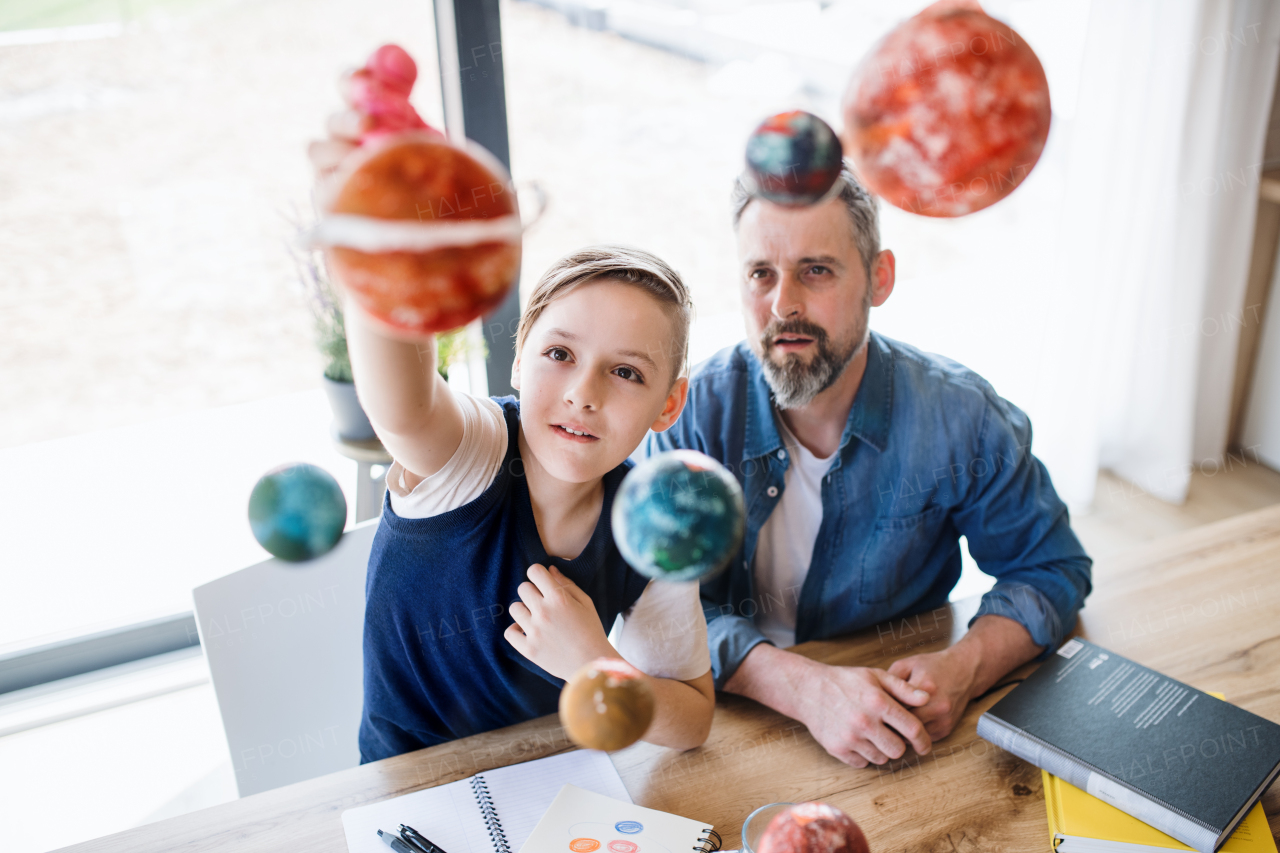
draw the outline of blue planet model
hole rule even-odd
[[[625,478],[614,500],[611,517],[614,539],[621,554],[634,569],[647,577],[671,581],[704,580],[721,572],[741,547],[745,526],[745,512],[742,491],[736,479],[720,463],[696,451],[677,450],[659,454],[639,463]]]
[[[821,119],[811,113],[797,110],[771,116],[755,129],[748,140],[746,151],[747,170],[754,194],[774,203],[789,206],[803,206],[813,204],[823,199],[834,185],[842,167],[842,144],[832,128]]]
[[[258,480],[251,493],[248,510],[250,525],[255,539],[272,555],[283,560],[296,562],[315,558],[331,550],[342,536],[347,517],[347,505],[342,490],[333,476],[315,465],[299,463],[272,469]]]

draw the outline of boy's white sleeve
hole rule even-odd
[[[404,468],[397,460],[386,473],[392,511],[402,518],[424,518],[442,514],[470,503],[480,496],[496,479],[507,451],[508,437],[507,425],[501,405],[489,398],[479,398],[460,393],[456,396],[463,416],[463,436],[458,448],[443,468],[420,482],[410,491],[403,480]]]
[[[685,681],[693,680],[710,671],[711,664],[707,640],[707,630],[697,582],[672,582],[651,580],[630,610],[624,614],[616,648],[623,658],[650,676]]]

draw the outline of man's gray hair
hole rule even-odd
[[[869,282],[871,278],[873,264],[880,251],[880,242],[877,201],[858,180],[846,163],[837,180],[839,198],[844,204],[852,222],[855,241]],[[735,181],[732,193],[733,223],[736,229],[745,210],[754,197],[749,191],[742,177],[738,177]]]

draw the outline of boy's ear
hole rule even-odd
[[[653,432],[662,432],[668,429],[676,422],[687,402],[688,386],[688,377],[680,377],[671,388],[662,411],[650,428]]]
[[[510,382],[513,389],[519,391],[520,389],[520,356],[518,352],[513,363]]]

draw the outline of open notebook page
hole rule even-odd
[[[390,849],[377,835],[377,829],[396,834],[401,823],[412,826],[448,853],[493,853],[493,847],[469,780],[460,780],[449,784],[426,789],[370,805],[345,811],[342,818],[349,853],[389,853]]]
[[[484,772],[483,777],[494,802],[512,853],[518,852],[554,800],[564,784],[569,783],[581,788],[628,803],[632,801],[615,767],[606,753],[592,750],[577,750],[571,752]]]
[[[390,849],[377,835],[378,828],[394,833],[402,822],[416,829],[448,853],[496,853],[474,794],[470,778],[345,811],[342,817],[349,853],[386,853]],[[566,782],[626,802],[632,801],[607,753],[578,750],[476,774],[484,779],[512,853],[518,850]]]

